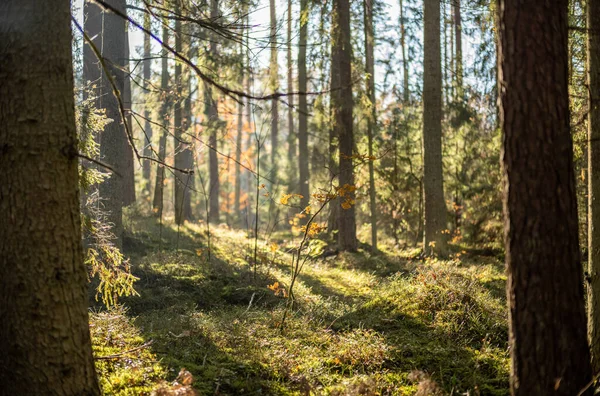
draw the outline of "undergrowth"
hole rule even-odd
[[[256,279],[250,266],[249,244],[244,233],[223,227],[213,228],[211,261],[207,260],[205,227],[193,223],[182,227],[178,236],[176,226],[163,225],[161,242],[157,238],[159,225],[151,218],[133,218],[128,221],[129,231],[123,247],[131,260],[138,296],[121,299],[128,308],[92,314],[91,320],[95,355],[117,354],[152,342],[125,359],[103,360],[97,362],[105,394],[148,394],[162,381],[173,381],[182,367],[194,376],[193,387],[201,394],[243,395],[256,394],[299,395],[424,395],[435,394],[508,395],[507,333],[503,267],[495,258],[457,254],[452,260],[412,260],[413,252],[395,252],[382,245],[382,253],[373,255],[365,249],[353,254],[311,258],[305,266],[294,288],[296,303],[281,330],[280,325],[286,305],[285,295],[275,291],[289,287],[292,241],[283,234],[277,236],[275,249],[272,241],[261,245],[261,261]]]

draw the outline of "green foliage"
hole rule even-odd
[[[83,234],[87,246],[85,258],[85,263],[88,267],[90,278],[98,277],[98,283],[96,287],[96,302],[100,296],[105,307],[115,306],[118,302],[118,297],[136,294],[132,284],[138,279],[131,274],[128,261],[124,259],[122,252],[113,244],[114,236],[111,232],[111,227],[105,219],[105,215],[100,208],[98,191],[97,187],[108,175],[92,165],[91,161],[81,160],[79,168],[79,181],[80,193],[85,199],[81,201],[83,206],[81,213]],[[105,128],[112,120],[106,117],[104,109],[98,109],[95,105],[94,90],[93,86],[85,91],[86,99],[76,105],[76,116],[79,141],[78,147],[80,155],[92,159],[96,159],[100,157],[99,136]]]
[[[168,223],[162,227],[162,252],[156,251],[159,224],[152,218],[130,218],[135,275],[145,280],[138,288],[141,297],[122,299],[131,309],[124,315],[136,317],[129,321],[143,340],[154,340],[150,349],[160,357],[160,368],[148,375],[156,387],[161,380],[172,380],[183,366],[195,377],[194,387],[201,394],[244,394],[257,393],[279,395],[315,394],[334,395],[385,394],[426,394],[430,390],[445,392],[478,392],[488,395],[508,395],[508,357],[506,351],[506,319],[503,290],[505,279],[501,263],[493,259],[469,258],[468,254],[458,254],[450,261],[411,261],[408,257],[414,252],[393,250],[374,257],[367,252],[312,259],[298,276],[295,292],[296,306],[289,314],[283,332],[279,326],[288,298],[275,290],[285,286],[289,275],[290,249],[298,245],[289,234],[278,234],[278,254],[269,256],[270,266],[260,266],[256,282],[249,265],[248,241],[242,232],[222,227],[213,229],[214,254],[210,262],[204,254],[188,254],[207,246],[202,225],[186,224],[179,229]],[[119,331],[96,329],[95,343],[114,338]],[[123,374],[101,370],[103,384],[120,376],[117,385],[125,382]],[[134,343],[122,344],[120,352],[142,344],[141,339]],[[93,321],[94,326],[107,327],[112,323]],[[382,250],[388,251],[388,244],[382,242]],[[140,377],[126,380],[135,383]]]

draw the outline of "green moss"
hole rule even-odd
[[[264,243],[256,278],[247,261],[249,243],[244,234],[227,228],[214,228],[212,242],[216,245],[209,261],[205,251],[207,244],[203,227],[196,225],[183,226],[178,237],[176,228],[168,224],[163,226],[162,252],[156,249],[153,220],[130,218],[132,261],[140,297],[125,299],[130,311],[92,315],[96,354],[115,354],[152,340],[154,344],[138,352],[146,358],[125,363],[98,362],[105,394],[137,394],[146,392],[162,380],[172,381],[183,366],[195,377],[194,387],[202,394],[256,394],[291,395],[312,392],[316,394],[387,394],[410,395],[433,381],[448,393],[467,392],[494,395],[508,395],[508,357],[506,351],[506,313],[503,289],[504,278],[502,265],[492,258],[456,257],[449,261],[413,261],[410,252],[386,252],[375,256],[366,251],[327,258],[314,258],[306,264],[295,288],[296,305],[287,317],[283,331],[279,327],[288,300],[266,288],[276,282],[288,288],[291,258],[286,249],[293,246],[288,234],[277,234],[279,251],[271,252]]]

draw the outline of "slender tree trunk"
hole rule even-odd
[[[144,144],[143,153],[145,157],[152,157],[152,152],[151,148],[152,140],[152,127],[150,121],[150,105],[148,104],[150,97],[149,91],[150,87],[151,71],[152,65],[150,36],[144,33],[143,49],[144,59],[142,63],[144,80],[143,84],[144,92],[144,133],[143,140]],[[146,185],[146,191],[150,193],[151,175],[151,161],[147,160],[143,160],[143,175]],[[144,28],[151,32],[150,14],[146,13],[144,15]]]
[[[187,134],[191,117],[186,112],[191,112],[190,89],[190,75],[188,71],[183,76],[181,63],[177,62],[175,68],[175,80],[177,95],[177,100],[174,111],[174,145],[175,149],[174,164],[176,168],[189,170],[193,169],[193,162],[191,150],[191,143],[192,137]],[[190,196],[190,183],[192,176],[183,172],[175,170],[174,173],[175,178],[174,183],[174,200],[175,218],[176,224],[181,224],[192,219]],[[175,24],[176,37],[175,48],[179,53],[183,53],[183,37],[190,37],[183,30],[181,26],[181,21],[177,20]],[[188,57],[191,59],[192,52],[190,50],[191,44],[186,44]],[[181,9],[181,3],[177,2],[177,9],[179,13]]]
[[[288,184],[288,192],[298,192],[298,187],[297,170],[295,160],[297,156],[297,138],[294,126],[294,97],[290,96],[288,100],[289,104],[288,111],[288,164],[289,169]],[[293,19],[292,14],[292,0],[288,0],[287,25],[287,88],[289,92],[294,92],[293,77],[292,41],[292,23]]]
[[[167,52],[163,51],[161,62],[161,102],[162,102],[160,114],[161,121],[165,128],[169,128],[170,124],[170,118],[169,113],[171,106],[171,98],[169,94],[169,76]],[[162,218],[164,202],[165,169],[163,164],[157,164],[157,168],[153,202],[153,212],[160,218]],[[166,159],[166,153],[167,133],[164,129],[160,131],[159,144],[158,159],[164,162]],[[168,43],[169,39],[169,29],[167,25],[163,26],[162,39],[163,43]]]
[[[407,57],[406,38],[406,25],[404,14],[403,0],[399,0],[400,14],[400,39],[402,52],[403,72],[403,99],[405,103],[409,102],[410,95],[409,84],[409,61]]]
[[[426,254],[434,253],[443,256],[447,253],[446,233],[446,209],[444,197],[443,181],[441,135],[442,103],[442,89],[440,49],[440,0],[424,0],[424,71],[423,94],[423,142],[424,172],[424,244],[423,249]]]
[[[355,195],[353,190],[347,190],[348,185],[354,187],[353,153],[354,147],[353,124],[353,106],[351,64],[352,54],[350,20],[350,7],[349,0],[334,0],[332,14],[332,64],[337,63],[336,73],[332,75],[332,122],[334,134],[339,140],[339,187],[346,189],[345,195],[339,198],[339,220],[338,243],[341,251],[355,251],[359,245],[356,236],[356,226],[354,201]],[[343,204],[349,204],[349,208]]]
[[[269,190],[274,198],[279,181],[278,168],[279,161],[278,154],[279,146],[279,123],[278,100],[273,98],[271,109],[271,168],[269,176],[273,183]],[[278,47],[277,20],[275,0],[270,0],[270,63],[269,67],[270,73],[270,80],[269,84],[272,92],[279,91],[279,79],[277,45]],[[276,200],[270,200],[269,211],[273,224],[277,223],[277,209],[274,203]]]
[[[309,11],[308,0],[300,0],[300,12],[301,16],[300,20],[298,58],[298,90],[301,93],[298,98],[298,148],[299,154],[298,159],[300,194],[302,195],[301,202],[301,208],[308,206],[310,196],[309,181],[309,162],[308,139],[308,113],[307,98],[305,94],[307,91],[307,69],[306,54],[308,30],[308,15]]]
[[[370,109],[367,120],[368,154],[370,158],[368,166],[369,170],[369,190],[371,222],[371,242],[373,251],[377,251],[377,215],[376,196],[374,172],[373,136],[375,132],[377,124],[377,116],[375,90],[374,65],[374,43],[373,10],[374,0],[364,0],[364,16],[366,67],[367,78],[366,83],[367,94],[370,104]]]
[[[600,168],[600,118],[600,0],[587,0],[587,24],[588,32],[587,53],[588,63],[587,67],[589,88],[588,137],[588,184],[588,274],[589,278],[588,293],[588,334],[591,352],[593,373],[600,371],[600,241]]]
[[[86,271],[83,260],[78,190],[78,149],[75,123],[69,1],[6,0],[1,2],[0,53],[0,214],[0,380],[2,395],[99,395],[88,324]]]
[[[576,395],[591,379],[590,357],[586,336],[586,323],[578,231],[578,219],[569,117],[567,27],[567,0],[524,2],[520,0],[500,0],[500,74],[501,126],[504,134],[503,145],[505,235],[507,275],[507,293],[509,304],[509,335],[511,358],[511,394],[516,395]]]
[[[454,70],[456,82],[456,94],[459,100],[463,100],[463,71],[462,48],[462,27],[461,4],[461,0],[453,0],[452,5],[454,9],[454,23],[455,33],[455,53],[454,62],[455,70]]]
[[[219,119],[217,103],[214,98],[212,92],[212,88],[209,84],[205,83],[204,88],[205,103],[206,105],[205,109],[209,125],[210,134],[209,139],[209,209],[209,219],[211,223],[218,224],[220,220],[219,209],[220,211],[219,202],[220,188],[218,159],[216,151],[217,147],[217,134],[220,124]],[[210,11],[211,20],[215,21],[219,19],[219,7],[218,0],[211,0],[211,13]],[[212,63],[216,62],[218,54],[217,45],[213,34],[210,45],[210,56]]]
[[[123,189],[123,205],[128,206],[136,202],[135,184],[133,149],[128,139],[126,137],[124,150]],[[124,67],[124,79],[123,102],[126,115],[125,121],[129,127],[130,131],[133,131],[132,116],[131,114],[132,106],[130,68],[129,61],[130,54],[129,49],[129,40],[128,27],[126,22],[125,26],[124,37],[123,61]],[[126,133],[125,125],[122,130]]]
[[[238,225],[242,225],[241,202],[240,203],[241,196],[241,167],[240,165],[243,140],[242,142],[243,127],[244,109],[243,103],[241,100],[238,104],[237,125],[236,143],[235,152],[235,179],[234,202],[234,209],[236,221]],[[239,48],[240,52],[240,56],[242,59],[240,67],[239,84],[242,89],[244,82],[244,66],[244,46],[241,42]],[[247,13],[247,7],[244,5],[244,13]]]

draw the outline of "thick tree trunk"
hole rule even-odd
[[[143,155],[147,157],[152,157],[152,152],[151,148],[152,142],[152,127],[150,121],[150,105],[148,104],[150,97],[149,91],[150,87],[152,60],[150,59],[151,55],[151,49],[150,36],[144,33],[143,50],[143,57],[144,59],[142,63],[143,71],[144,102],[144,124],[143,143],[144,141]],[[146,185],[145,189],[149,194],[151,182],[151,161],[147,160],[143,160],[143,175]],[[144,28],[151,32],[150,13],[144,13]]]
[[[591,352],[593,373],[600,371],[600,168],[600,35],[600,0],[588,0],[587,6],[588,50],[587,56],[588,60],[589,107],[588,118],[588,165],[589,169],[588,182],[588,273],[589,278],[588,293],[588,334]]]
[[[83,260],[78,190],[77,138],[75,125],[69,1],[6,0],[0,3],[1,26],[0,31],[0,100],[0,367],[0,394],[7,395],[100,395],[100,390],[96,378],[88,324],[87,301],[87,278]]]
[[[509,334],[511,358],[511,394],[516,395],[577,395],[591,378],[590,356],[586,336],[586,323],[578,232],[578,219],[569,121],[567,27],[567,0],[528,2],[520,0],[500,0],[500,49],[501,125],[504,135],[503,146],[505,233],[507,274],[507,295],[509,303]]]
[[[118,102],[112,91],[108,78],[103,78],[103,92],[105,96],[103,103],[106,110],[106,116],[113,120],[100,135],[100,157],[102,161],[110,165],[118,171],[120,175],[113,173],[100,184],[99,193],[103,210],[106,214],[106,222],[112,225],[112,231],[115,236],[115,244],[121,248],[123,231],[122,218],[122,211],[125,196],[124,192],[126,172],[126,164],[127,150],[131,149],[128,140]],[[107,68],[106,72],[110,73],[119,92],[124,94],[125,88],[125,38],[126,26],[123,18],[111,12],[105,11],[103,18],[103,40],[102,55],[106,62]],[[106,3],[125,13],[125,0],[111,0]]]
[[[374,46],[373,11],[374,0],[364,0],[364,17],[366,68],[367,77],[366,82],[366,88],[367,94],[370,104],[370,108],[367,120],[368,154],[370,158],[368,166],[369,170],[369,189],[371,224],[371,242],[373,250],[377,250],[377,213],[374,168],[373,136],[375,132],[377,124],[377,119],[374,70]]]
[[[163,51],[161,62],[161,98],[162,104],[160,112],[161,123],[167,128],[169,128],[170,122],[170,118],[169,113],[171,105],[171,98],[169,92],[169,80],[168,59],[166,51]],[[153,212],[160,218],[162,218],[164,202],[165,169],[163,164],[157,164],[157,168],[153,201]],[[167,131],[160,130],[158,158],[163,163],[166,159],[166,155]],[[169,39],[169,29],[167,25],[163,26],[162,39],[163,43],[168,43]]]
[[[308,0],[300,0],[300,14],[307,17],[300,18],[299,38],[298,59],[298,90],[301,93],[298,98],[298,148],[299,154],[298,159],[300,194],[302,195],[301,202],[301,207],[304,208],[308,205],[310,197],[309,180],[309,163],[308,140],[308,113],[307,98],[305,94],[307,91],[307,68],[306,55],[308,28]]]
[[[355,206],[353,201],[355,197],[355,192],[346,188],[354,185],[353,152],[354,147],[353,124],[353,104],[351,67],[352,53],[350,22],[350,7],[349,0],[334,0],[332,14],[332,64],[337,63],[337,73],[332,74],[332,127],[335,135],[339,140],[339,186],[346,189],[345,195],[339,198],[339,218],[338,244],[341,251],[355,251],[359,245],[356,236]],[[342,207],[344,202],[349,203],[349,207]]]
[[[423,249],[426,254],[434,253],[443,256],[447,253],[446,228],[446,209],[444,197],[443,181],[441,135],[442,103],[442,92],[440,38],[440,0],[424,0],[424,71],[423,94],[423,137],[424,177],[424,244]]]

